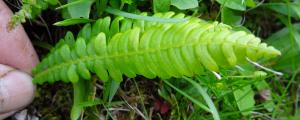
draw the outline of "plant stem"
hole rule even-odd
[[[90,81],[84,80],[80,80],[76,83],[73,83],[73,88],[74,96],[73,104],[71,112],[71,120],[77,120],[83,112],[84,108],[81,104],[82,103],[87,101],[91,101],[93,100],[90,93],[93,92],[93,83]]]

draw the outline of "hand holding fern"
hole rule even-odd
[[[38,59],[36,54],[31,44],[29,39],[21,25],[17,27],[11,31],[7,31],[7,24],[12,14],[12,13],[2,0],[0,2],[0,57],[1,55],[0,62],[0,119],[3,119],[24,107],[32,101],[34,91],[34,87],[31,81],[32,78],[27,74],[31,74],[31,69],[38,63]]]

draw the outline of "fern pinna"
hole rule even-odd
[[[277,56],[281,54],[278,50],[261,42],[260,39],[251,34],[241,31],[235,31],[230,27],[221,23],[210,23],[194,17],[186,17],[182,14],[175,15],[171,12],[162,14],[155,14],[154,16],[166,18],[187,18],[189,21],[176,23],[166,23],[150,22],[138,20],[125,19],[121,17],[117,17],[113,21],[108,17],[96,21],[94,25],[87,24],[80,32],[76,41],[71,33],[68,33],[65,38],[61,40],[48,56],[33,70],[34,78],[34,83],[54,82],[58,80],[75,83],[81,78],[88,80],[91,78],[91,72],[96,74],[101,80],[106,81],[110,78],[116,81],[121,81],[123,74],[131,78],[137,75],[141,75],[151,79],[152,78],[159,77],[164,79],[172,77],[192,76],[200,74],[206,70],[218,72],[220,67],[233,66],[244,62],[247,58],[254,60],[264,58],[268,59]]]

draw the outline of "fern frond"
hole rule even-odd
[[[91,76],[91,72],[96,74],[101,80],[106,81],[111,77],[114,80],[121,81],[123,74],[131,78],[137,75],[141,75],[151,79],[157,77],[164,78],[188,76],[192,76],[200,74],[207,70],[218,72],[221,67],[232,66],[245,62],[247,58],[254,60],[265,58],[271,58],[281,54],[278,50],[261,42],[261,40],[253,35],[242,31],[234,31],[228,26],[218,22],[210,23],[197,18],[187,17],[190,21],[177,23],[167,23],[149,22],[138,20],[125,19],[118,17],[111,22],[111,18],[107,17],[98,21],[93,25],[87,24],[79,34],[76,41],[71,33],[67,34],[64,40],[61,40],[59,44],[52,51],[33,71],[35,83],[54,82],[61,79],[65,82],[76,82],[81,78],[89,80]],[[153,16],[169,18],[184,18],[183,14],[174,15],[174,13],[171,12],[163,14],[157,14]]]

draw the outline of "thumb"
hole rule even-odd
[[[22,108],[29,104],[33,99],[34,93],[34,85],[33,85],[31,80],[32,80],[31,76],[24,72],[14,69],[11,67],[4,65],[0,64],[0,120],[2,115],[3,117],[7,116],[10,112],[12,114],[13,112]]]

